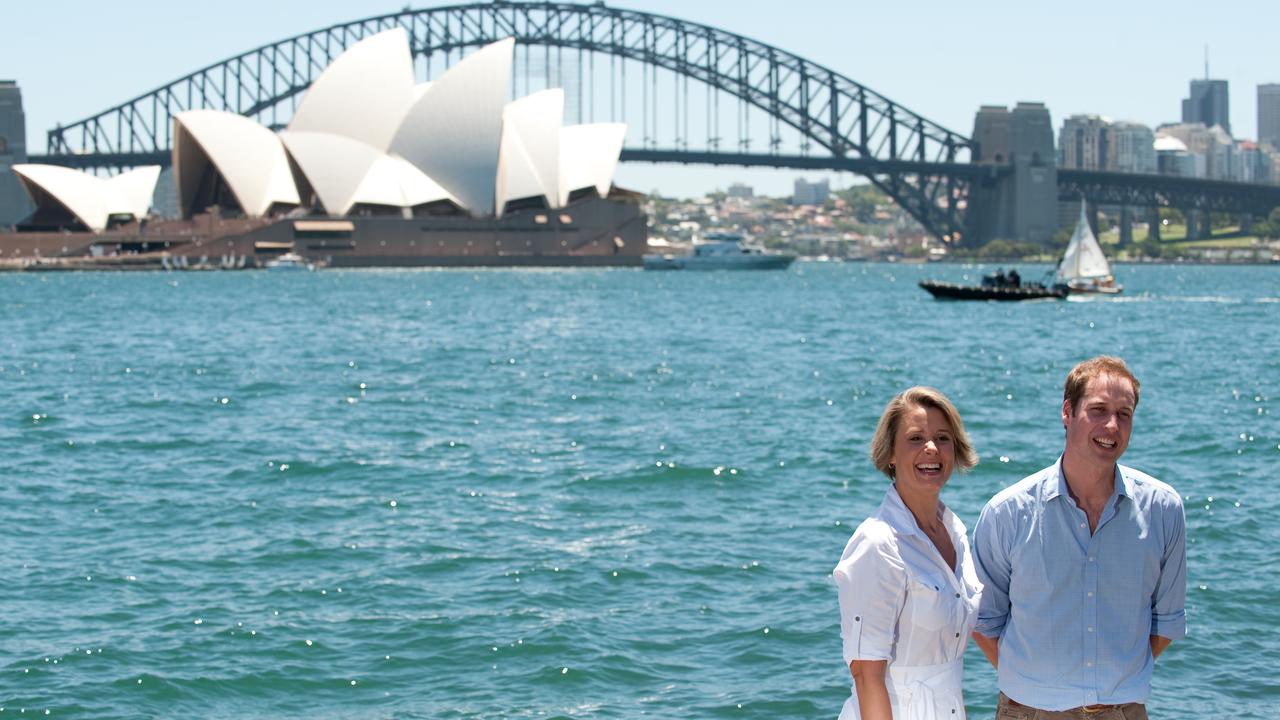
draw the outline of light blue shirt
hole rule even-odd
[[[1117,464],[1114,491],[1091,535],[1086,515],[1071,497],[1059,462],[1000,492],[986,505],[975,527],[973,554],[979,579],[984,585],[976,631],[999,640],[998,687],[1016,702],[1055,712],[1085,705],[1147,702],[1154,663],[1148,636],[1157,635],[1174,640],[1185,636],[1185,517],[1180,496],[1171,487],[1139,471]]]

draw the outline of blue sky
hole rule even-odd
[[[1230,81],[1232,128],[1237,138],[1256,136],[1256,84],[1280,81],[1279,4],[1256,1],[1134,3],[1081,0],[1073,3],[1002,0],[991,2],[846,2],[737,0],[610,0],[611,5],[678,17],[723,28],[787,50],[840,72],[946,127],[968,135],[977,106],[1030,100],[1047,102],[1057,126],[1067,114],[1094,113],[1153,125],[1178,119],[1190,78],[1204,76],[1204,45],[1209,45],[1211,76]],[[10,0],[1,11],[0,78],[17,80],[23,90],[29,151],[43,152],[45,131],[58,122],[72,122],[134,97],[198,68],[272,41],[338,23],[401,9],[406,2],[343,2],[336,0],[220,0],[214,5],[154,0],[125,0],[109,3],[86,0]],[[644,191],[660,186],[667,194],[692,195],[741,179],[770,194],[786,194],[798,172],[629,165],[619,171],[619,183]],[[836,185],[848,185],[852,177],[833,177]]]

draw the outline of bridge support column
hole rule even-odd
[[[1153,206],[1149,209],[1148,238],[1159,242],[1161,239],[1161,231],[1162,225],[1160,215],[1160,206]]]
[[[1185,239],[1189,241],[1199,239],[1199,223],[1198,212],[1194,210],[1183,208],[1182,211],[1185,224]]]
[[[1120,216],[1119,220],[1120,228],[1120,239],[1119,244],[1122,248],[1130,246],[1133,242],[1132,227],[1132,213],[1131,208],[1127,205],[1122,205],[1120,209]]]
[[[1212,213],[1206,209],[1200,212],[1201,227],[1202,231],[1201,237],[1205,239],[1211,239],[1213,235],[1212,220]]]
[[[1055,161],[1054,134],[1048,109],[1041,103],[1022,102],[1010,111],[1001,106],[984,106],[975,117],[974,138],[980,138],[981,155],[974,162],[992,166],[992,174],[971,184],[966,220],[968,237],[966,244],[976,246],[997,238],[1048,245],[1058,228],[1057,205],[1057,169]],[[995,171],[1002,164],[1009,170],[1003,172]]]

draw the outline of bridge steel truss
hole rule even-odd
[[[284,105],[311,85],[328,64],[350,45],[379,32],[400,26],[408,32],[414,58],[477,47],[510,36],[520,44],[616,56],[691,78],[767,113],[770,117],[799,131],[805,149],[818,146],[831,166],[858,169],[937,237],[953,243],[961,240],[970,173],[956,171],[968,158],[972,141],[923,117],[847,77],[785,51],[724,30],[657,15],[591,4],[499,1],[402,12],[340,24],[266,45],[204,68],[87,119],[48,131],[48,160],[86,167],[113,167],[168,156],[172,143],[172,117],[180,111],[204,108],[238,113],[279,128]],[[689,156],[687,147],[673,152],[678,158]]]
[[[1096,204],[1148,208],[1162,206],[1246,215],[1264,219],[1274,207],[1280,206],[1280,186],[1164,175],[1138,174],[1059,168],[1058,173],[1059,200],[1077,200],[1082,197]]]

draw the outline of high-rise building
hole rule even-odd
[[[1201,123],[1208,127],[1220,126],[1230,135],[1228,81],[1205,79],[1190,81],[1190,97],[1182,101],[1182,123]]]
[[[1233,179],[1233,151],[1234,141],[1221,126],[1207,127],[1200,123],[1165,124],[1157,128],[1157,137],[1175,137],[1184,144],[1186,150],[1194,160],[1195,166],[1194,177],[1225,180]]]
[[[27,162],[25,138],[25,120],[20,89],[15,81],[0,79],[0,227],[11,225],[25,218],[33,210],[29,200],[11,169],[13,165]]]
[[[728,187],[727,197],[741,199],[752,199],[754,195],[753,187],[740,182],[735,182]]]
[[[826,200],[830,193],[829,182],[826,178],[812,184],[803,178],[797,178],[794,183],[793,205],[820,205]]]
[[[1111,130],[1112,141],[1111,145],[1112,153],[1108,161],[1108,168],[1119,172],[1142,173],[1157,173],[1157,160],[1154,145],[1155,136],[1151,128],[1141,123],[1122,121],[1112,123]]]
[[[1108,169],[1112,151],[1111,124],[1109,120],[1097,115],[1081,115],[1065,117],[1058,139],[1058,164],[1059,168],[1098,170]]]
[[[1280,83],[1258,84],[1257,91],[1257,112],[1258,142],[1263,143],[1268,143],[1274,148],[1280,148]]]

